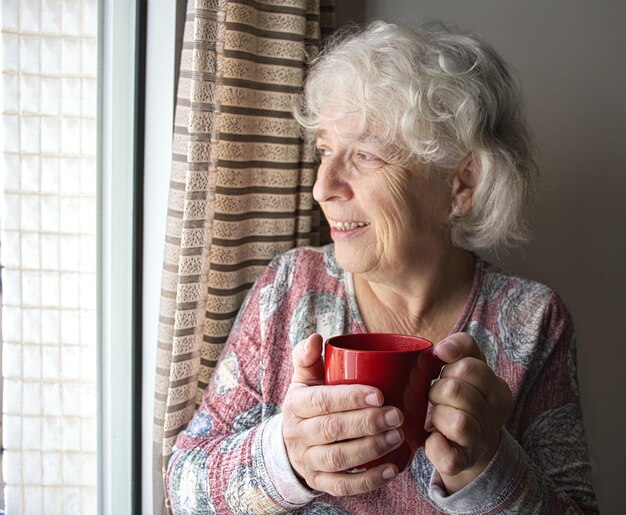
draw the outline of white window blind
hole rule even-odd
[[[3,304],[2,311],[4,396],[3,401],[3,464],[6,513],[97,514],[97,409],[96,240],[97,54],[98,0],[2,0],[1,16],[2,30],[2,203],[0,236],[3,270]]]

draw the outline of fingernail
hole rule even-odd
[[[456,344],[451,340],[442,340],[435,348],[435,354],[439,357],[441,357],[441,352],[444,351],[451,355],[452,359],[456,359],[460,356],[460,352]]]
[[[378,395],[375,393],[371,393],[367,395],[366,394],[365,400],[366,404],[373,406],[380,406],[381,404]]]
[[[392,409],[392,410],[387,411],[384,415],[384,419],[388,426],[391,427],[395,427],[399,425],[400,423],[400,419],[398,414],[397,411]]]
[[[393,445],[394,445],[400,441],[401,439],[399,432],[396,430],[392,430],[385,433],[385,439],[388,444]]]
[[[386,467],[382,473],[382,475],[383,479],[387,480],[392,479],[396,476],[395,470],[391,467]]]

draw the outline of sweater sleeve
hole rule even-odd
[[[275,421],[280,412],[280,405],[265,401],[262,394],[263,366],[261,343],[263,330],[260,318],[261,298],[272,285],[276,270],[270,266],[251,290],[237,318],[209,385],[205,392],[200,406],[188,426],[177,438],[166,476],[166,488],[174,514],[211,513],[262,514],[283,513],[296,507],[282,497],[273,485],[264,454],[263,436],[265,429],[276,425]]]
[[[431,479],[429,495],[438,508],[447,513],[470,513],[474,514],[499,513],[574,513],[597,514],[598,510],[592,485],[591,466],[586,443],[577,377],[575,338],[571,318],[560,298],[552,293],[544,313],[539,342],[543,349],[548,349],[544,358],[538,351],[534,363],[530,360],[527,384],[518,401],[513,425],[517,426],[514,437],[504,429],[500,448],[484,473],[463,489],[448,496],[435,470]]]

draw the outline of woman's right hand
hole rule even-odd
[[[399,409],[389,406],[383,406],[383,396],[379,389],[363,385],[347,385],[325,386],[322,353],[322,338],[318,333],[296,344],[292,354],[294,374],[282,407],[283,417],[283,436],[290,462],[295,472],[310,488],[337,496],[343,496],[365,493],[379,488],[394,478],[398,473],[397,467],[390,463],[379,465],[366,471],[351,473],[345,471],[380,457],[401,445],[404,437],[401,428],[403,416]]]

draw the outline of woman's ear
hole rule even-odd
[[[454,173],[452,181],[451,204],[451,217],[456,218],[463,217],[471,210],[473,195],[479,181],[480,171],[480,163],[473,153],[470,152],[459,164]]]

